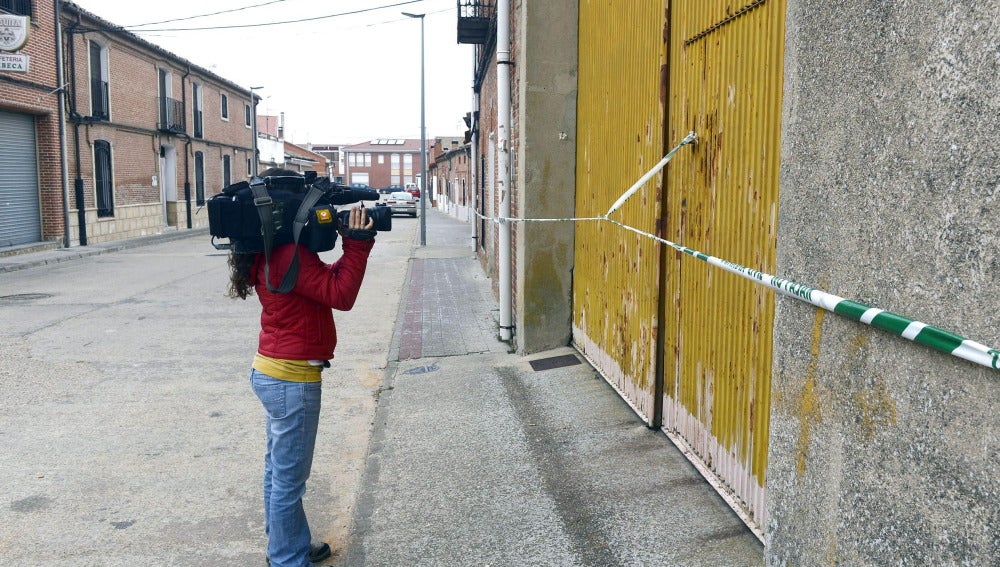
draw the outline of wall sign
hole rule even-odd
[[[27,43],[30,30],[30,19],[26,16],[16,16],[4,14],[0,16],[0,51],[14,52],[19,50]]]

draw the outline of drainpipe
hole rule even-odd
[[[66,104],[64,59],[63,54],[61,16],[62,0],[55,0],[55,42],[57,65],[58,107],[58,120],[60,152],[60,164],[64,231],[63,246],[69,249],[71,240],[70,232],[69,191],[66,126],[65,122],[66,118],[65,112]]]
[[[76,80],[75,29],[83,24],[81,16],[77,11],[77,21],[71,25],[68,31],[70,39],[69,46],[70,76],[69,80],[70,90],[70,116],[74,123],[74,143],[75,165],[74,194],[78,218],[79,246],[87,246],[86,215],[84,193],[84,184],[81,173],[80,129],[81,123],[81,116],[78,111],[76,94],[77,88]]]
[[[510,19],[510,0],[497,0],[497,57],[498,139],[498,174],[497,185],[500,195],[500,205],[499,216],[503,219],[509,218],[511,213],[510,177],[510,125],[511,111],[510,82]],[[499,230],[499,265],[500,339],[509,342],[512,338],[512,313],[511,222],[502,221]]]
[[[477,232],[478,216],[474,213],[478,212],[478,173],[477,160],[479,140],[477,118],[479,107],[479,93],[474,90],[472,100],[472,113],[470,117],[471,145],[469,159],[469,173],[471,197],[471,208],[468,216],[471,230],[471,244],[473,253],[477,253]],[[475,50],[473,50],[473,72],[477,62]]]
[[[182,106],[185,118],[184,135],[186,139],[185,148],[185,158],[184,163],[185,175],[184,190],[186,209],[186,228],[190,230],[192,226],[191,199],[190,167],[189,158],[191,151],[192,140],[187,131],[186,122],[187,111],[186,96],[187,90],[185,84],[185,80],[191,73],[190,66],[188,66],[186,71],[182,77]]]

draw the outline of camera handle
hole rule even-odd
[[[269,275],[269,259],[274,237],[273,202],[262,180],[258,183],[253,182],[259,180],[255,178],[249,185],[254,198],[254,203],[260,216],[265,256],[265,282],[267,289],[273,293],[286,293],[292,290],[296,282],[299,268],[298,242],[301,233],[307,222],[309,211],[324,194],[322,190],[312,186],[300,205],[293,222],[293,240],[295,245],[293,258],[278,288],[272,287]]]

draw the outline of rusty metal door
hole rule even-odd
[[[661,74],[666,56],[663,34],[666,0],[615,3],[581,0],[579,10],[579,53],[576,217],[602,216],[627,189],[662,158],[665,103]],[[654,425],[655,371],[660,270],[660,256],[657,242],[606,222],[579,222],[576,231],[573,301],[573,343],[650,425]],[[661,176],[657,176],[621,208],[619,219],[639,229],[655,232],[661,213]]]
[[[670,5],[668,144],[694,130],[699,138],[693,151],[680,153],[667,169],[665,239],[766,273],[775,273],[785,8],[784,0],[674,0]],[[666,296],[662,313],[664,386],[662,428],[677,444],[692,454],[693,461],[759,536],[766,521],[765,477],[769,430],[774,295],[770,290],[718,269],[691,256],[670,250],[667,254],[662,286]]]

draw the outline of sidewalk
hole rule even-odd
[[[346,566],[417,565],[466,566],[763,565],[763,549],[759,542],[662,433],[647,428],[606,382],[570,347],[526,357],[515,356],[497,338],[498,309],[490,285],[472,252],[469,225],[434,210],[428,210],[426,246],[414,248],[378,407],[350,544],[333,564]],[[535,371],[531,364],[561,356],[573,364]]]
[[[5,248],[0,248],[0,273],[9,272],[44,265],[54,264],[100,254],[114,252],[146,245],[194,236],[202,233],[208,238],[208,227],[199,229],[187,230],[179,230],[171,229],[162,233],[133,239],[119,240],[85,246],[75,246],[68,248],[50,248],[46,246],[28,246]],[[16,248],[21,248],[24,253],[15,253]],[[12,255],[2,255],[6,252]]]

